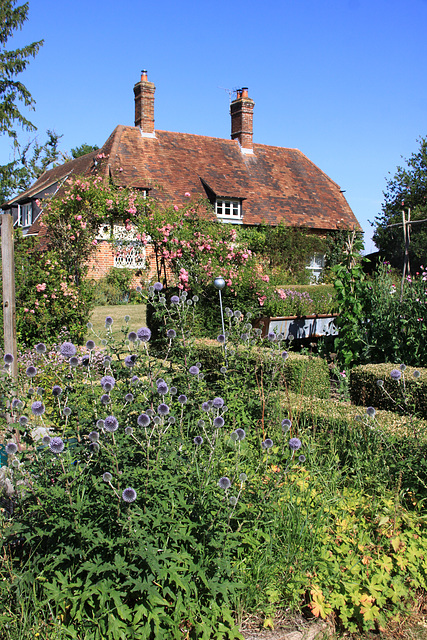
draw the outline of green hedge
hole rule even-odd
[[[283,365],[284,384],[287,389],[306,396],[315,396],[319,398],[329,398],[330,391],[329,369],[325,360],[321,358],[294,353],[290,353]],[[217,341],[208,339],[198,339],[196,343],[195,357],[202,363],[203,371],[218,371],[224,362],[223,349]],[[267,348],[254,349],[249,353],[247,362],[254,370],[262,365],[268,365],[271,360],[271,350]]]
[[[350,373],[350,397],[352,402],[359,405],[372,406],[376,409],[381,409],[403,413],[413,413],[427,419],[427,369],[417,369],[421,375],[415,380],[413,373],[416,369],[408,366],[403,373],[400,381],[393,380],[390,376],[391,370],[399,368],[399,365],[387,364],[373,364],[354,367]],[[382,388],[376,382],[381,379],[384,383]]]
[[[302,451],[308,458],[315,457],[326,458],[333,450],[335,457],[335,470],[339,468],[344,476],[357,487],[364,487],[375,492],[386,486],[401,496],[409,507],[423,504],[427,498],[427,420],[383,410],[376,411],[374,418],[368,418],[365,406],[357,406],[314,397],[308,398],[292,393],[281,400],[284,411],[292,421],[292,436],[298,435],[304,443],[306,432],[314,435],[312,451]]]

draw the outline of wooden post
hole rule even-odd
[[[13,233],[13,219],[12,214],[8,213],[1,214],[1,245],[2,267],[3,289],[3,309],[4,331],[4,352],[9,353],[13,355],[13,362],[11,366],[11,374],[15,377],[17,373],[17,353],[16,330],[15,278],[14,242]]]

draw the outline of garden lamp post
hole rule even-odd
[[[225,282],[224,278],[220,277],[216,277],[213,282],[214,286],[218,291],[219,293],[220,309],[221,315],[222,329],[224,337],[224,349],[225,347],[225,331],[224,320],[222,302],[222,297],[221,293],[222,289],[224,289],[226,283]]]

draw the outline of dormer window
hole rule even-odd
[[[32,203],[30,202],[19,206],[21,207],[20,208],[20,226],[25,227],[30,227],[33,221],[33,212]]]
[[[215,212],[218,218],[224,221],[237,222],[242,222],[242,208],[241,201],[236,199],[217,198],[215,204]]]

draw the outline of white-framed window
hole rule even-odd
[[[33,221],[33,215],[32,202],[21,205],[20,206],[20,216],[19,214],[20,222],[20,226],[25,227],[30,227]]]
[[[218,218],[224,220],[238,222],[242,220],[242,207],[241,200],[220,198],[216,200],[215,205],[215,212]]]
[[[138,241],[127,242],[120,245],[116,248],[114,258],[114,267],[120,268],[139,269],[144,269],[146,265],[146,250],[144,245]]]
[[[318,281],[323,270],[325,265],[325,255],[317,253],[310,258],[306,268],[311,271],[311,280],[315,282]]]

